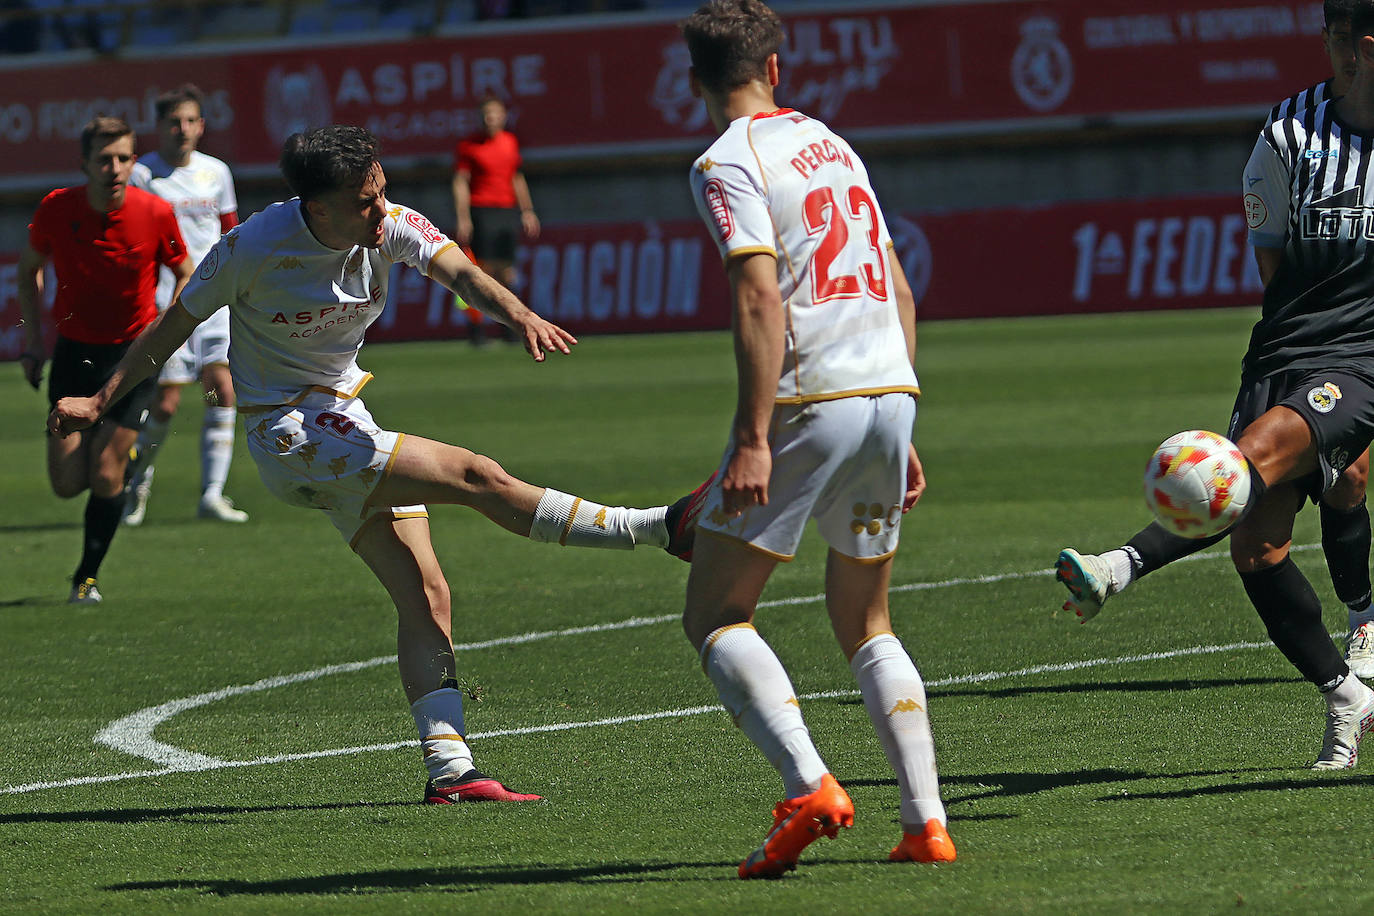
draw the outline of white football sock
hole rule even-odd
[[[429,776],[440,786],[450,784],[474,768],[472,755],[463,735],[464,723],[461,691],[451,688],[440,688],[421,697],[412,704],[411,710],[419,733],[424,760]]]
[[[1124,550],[1119,548],[1102,553],[1101,557],[1110,567],[1112,579],[1109,589],[1110,594],[1116,594],[1122,591],[1132,582],[1134,575],[1134,567],[1129,554]]]
[[[1339,685],[1323,695],[1327,702],[1329,707],[1338,707],[1347,706],[1364,701],[1369,692],[1369,688],[1358,678],[1353,674],[1348,674]]]
[[[203,497],[218,497],[222,495],[232,459],[235,431],[236,409],[231,407],[207,406],[205,410],[201,438]]]
[[[136,487],[150,480],[152,476],[152,466],[158,452],[167,437],[171,421],[162,421],[150,412],[138,437],[139,466],[131,480],[132,485]]]
[[[783,779],[786,797],[795,798],[815,792],[828,770],[812,743],[788,675],[775,654],[751,624],[743,623],[720,628],[708,635],[701,653],[704,670],[716,687],[720,700],[736,724],[764,754]]]
[[[631,549],[637,545],[665,547],[668,542],[665,506],[646,509],[606,506],[547,487],[534,513],[534,520],[529,536],[533,541],[557,543],[561,545],[610,549]]]
[[[933,737],[927,713],[927,701],[922,678],[899,640],[892,633],[881,633],[864,642],[851,659],[850,667],[859,685],[865,705],[891,767],[896,773],[901,794],[900,819],[906,832],[919,835],[932,817],[946,824],[946,813],[940,798]]]

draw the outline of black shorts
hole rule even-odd
[[[132,343],[108,344],[82,343],[58,336],[52,357],[48,391],[50,405],[54,405],[61,397],[84,397],[93,395],[104,385]],[[120,426],[133,429],[141,429],[157,389],[157,374],[153,375],[141,382],[106,412],[106,417]]]
[[[1296,482],[1315,500],[1338,481],[1343,471],[1364,452],[1374,438],[1374,379],[1359,370],[1346,367],[1326,370],[1301,369],[1278,373],[1254,380],[1242,380],[1227,436],[1234,442],[1251,423],[1272,407],[1285,406],[1300,414],[1311,430],[1316,447],[1319,471]]]
[[[473,228],[471,247],[474,257],[479,261],[514,262],[521,229],[520,211],[516,208],[472,207],[470,212]]]

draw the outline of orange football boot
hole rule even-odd
[[[761,846],[752,852],[738,867],[739,878],[776,877],[795,868],[800,854],[806,847],[823,835],[832,838],[837,837],[839,829],[853,827],[854,810],[852,801],[832,775],[827,773],[823,778],[819,789],[808,795],[780,802],[774,809],[774,824]]]
[[[927,821],[923,832],[919,835],[904,832],[901,842],[890,851],[889,861],[905,861],[929,863],[951,862],[956,859],[955,847],[945,828],[938,819],[932,818]]]

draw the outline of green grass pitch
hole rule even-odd
[[[189,398],[160,461],[146,526],[121,532],[100,579],[105,603],[76,609],[63,603],[79,543],[82,502],[53,498],[42,467],[45,401],[6,366],[0,384],[0,912],[519,912],[1366,913],[1374,911],[1373,757],[1345,774],[1309,773],[1324,727],[1320,699],[1271,646],[1220,549],[1160,572],[1080,626],[1048,572],[1060,547],[1113,547],[1147,521],[1139,477],[1151,449],[1174,431],[1225,426],[1253,310],[935,323],[921,328],[919,444],[931,489],[906,524],[893,595],[894,624],[927,679],[957,863],[940,867],[888,864],[885,854],[899,837],[895,786],[818,603],[823,547],[813,534],[770,584],[758,624],[790,669],[819,749],[857,804],[856,828],[806,851],[800,869],[779,882],[738,882],[734,866],[764,836],[781,784],[763,759],[729,723],[676,623],[687,567],[657,551],[579,552],[515,539],[464,509],[433,508],[433,536],[451,582],[470,733],[481,766],[545,803],[431,808],[417,804],[424,777],[393,663],[395,618],[382,589],[324,519],[273,501],[241,449],[227,489],[253,520],[234,527],[196,521],[199,408]],[[538,367],[512,349],[447,343],[365,348],[369,407],[385,426],[466,445],[496,457],[514,474],[612,503],[660,504],[693,487],[716,464],[733,408],[734,374],[727,334],[585,339],[574,355]],[[1324,600],[1331,630],[1343,629],[1308,511],[1299,522],[1297,558]],[[139,744],[140,757],[95,740],[106,727]]]

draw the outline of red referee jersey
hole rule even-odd
[[[171,206],[155,195],[129,187],[122,208],[103,213],[90,208],[84,186],[54,190],[42,200],[29,227],[29,245],[52,261],[57,285],[53,310],[58,334],[74,341],[100,344],[119,343],[134,339],[157,315],[155,296],[159,263],[172,267],[188,256]]]
[[[455,171],[466,171],[470,177],[470,205],[477,207],[514,207],[517,202],[512,182],[521,165],[518,141],[511,131],[502,130],[493,137],[481,132],[459,141],[455,149]]]

